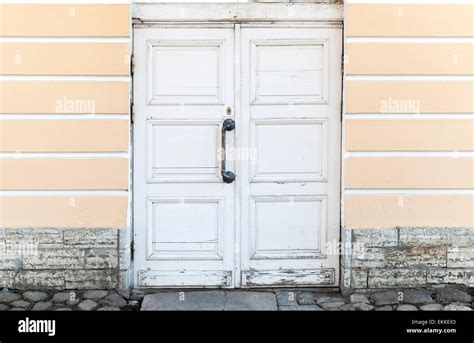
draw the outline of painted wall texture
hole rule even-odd
[[[129,126],[130,10],[127,4],[94,5],[90,4],[39,5],[27,4],[2,4],[0,8],[0,153],[0,228],[127,228],[129,175]]]
[[[473,158],[466,152],[473,151],[473,85],[464,77],[473,74],[472,6],[464,4],[373,4],[348,3],[345,15],[346,38],[345,53],[345,106],[344,211],[344,226],[348,228],[374,228],[402,226],[473,227]],[[0,105],[0,151],[1,227],[126,227],[128,207],[129,83],[124,77],[129,76],[129,5],[57,5],[5,4],[0,7],[1,22]]]
[[[472,155],[474,145],[473,94],[473,6],[466,4],[397,4],[382,4],[383,0],[369,3],[345,3],[345,69],[343,186],[343,239],[353,250],[342,258],[343,289],[371,289],[420,287],[429,288],[449,284],[474,286],[474,206],[473,189],[474,161]]]
[[[363,244],[368,253],[362,256],[346,256],[343,261],[344,287],[351,288],[413,287],[451,283],[474,285],[473,254],[474,162],[473,45],[473,5],[460,4],[385,4],[348,2],[345,7],[345,61],[342,180],[342,223],[344,240]],[[31,242],[38,244],[42,252],[32,257],[1,260],[0,287],[77,288],[127,288],[131,282],[131,237],[129,228],[130,130],[130,6],[125,4],[70,4],[58,5],[0,4],[0,209],[0,239],[18,243]]]
[[[347,3],[345,9],[345,92],[343,182],[345,187],[343,225],[351,229],[408,227],[474,227],[473,207],[474,163],[472,156],[474,145],[473,95],[474,91],[472,80],[473,68],[473,6],[469,4],[403,4],[385,4],[379,3]]]
[[[127,272],[130,266],[130,240],[127,231],[129,215],[129,138],[130,10],[129,5],[111,4],[103,5],[81,4],[0,4],[0,242],[2,249],[0,260],[0,287],[23,289],[64,289],[109,288],[125,289],[130,284]]]

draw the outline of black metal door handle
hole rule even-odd
[[[229,184],[235,181],[236,176],[233,172],[229,171],[226,170],[226,133],[227,131],[231,131],[235,129],[235,121],[230,118],[226,118],[222,124],[221,137],[222,152],[221,167],[221,174],[224,182]]]

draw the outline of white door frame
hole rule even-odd
[[[235,28],[235,42],[240,42],[241,27],[251,27],[318,28],[342,28],[342,5],[300,4],[289,5],[285,4],[260,4],[256,3],[236,4],[207,4],[205,8],[198,4],[172,4],[168,3],[152,4],[141,3],[132,5],[133,18],[140,18],[134,21],[133,33],[138,28],[147,27],[188,28]],[[241,218],[240,213],[241,179],[237,178],[235,184],[235,217],[234,256],[235,260],[234,267],[234,278],[231,287],[242,284],[241,279],[241,258],[240,254],[241,236]],[[240,114],[240,88],[241,72],[240,68],[235,68],[234,83],[235,102],[234,107],[235,113]],[[240,44],[235,44],[234,55],[240,57]],[[235,168],[237,174],[241,174],[241,164],[236,161]],[[134,288],[138,286],[135,270],[133,270]],[[240,133],[241,120],[236,120],[236,130]],[[132,200],[135,195],[135,190],[132,186]],[[337,284],[339,284],[339,275],[336,275]],[[133,264],[133,269],[137,266],[134,259]],[[337,198],[341,198],[341,189]],[[134,223],[133,217],[134,213],[132,210],[132,223]],[[338,160],[341,166],[341,155]],[[135,125],[131,128],[135,133]],[[236,146],[240,145],[236,140]],[[134,169],[132,159],[132,171]]]

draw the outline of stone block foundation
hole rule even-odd
[[[23,290],[102,289],[116,289],[124,291],[128,291],[131,285],[130,274],[131,266],[130,249],[131,245],[130,230],[101,229],[0,229],[0,287]]]
[[[132,285],[131,230],[102,229],[0,229],[0,288],[23,290],[117,289],[124,294],[128,294]],[[341,230],[346,253],[341,258],[342,275],[341,288],[346,292],[357,291],[387,289],[436,288],[451,285],[462,287],[474,287],[474,229],[460,229],[438,228],[429,229],[407,228],[408,229],[358,230]]]
[[[343,287],[347,290],[358,290],[397,288],[434,288],[447,285],[457,285],[463,287],[474,287],[474,229],[432,228],[400,228],[377,230],[371,229],[359,230],[343,230],[344,247],[351,247],[342,258],[342,265]]]

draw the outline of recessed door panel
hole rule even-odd
[[[250,128],[250,139],[252,150],[256,152],[256,158],[251,164],[251,182],[259,182],[278,181],[282,182],[300,180],[306,181],[311,180],[324,180],[326,176],[327,144],[327,120],[316,120],[296,119],[292,120],[269,119],[265,120],[252,120]]]
[[[148,44],[149,66],[150,70],[149,91],[149,103],[157,105],[171,103],[185,104],[196,103],[222,103],[222,93],[224,89],[223,67],[224,63],[224,42],[219,40],[204,41],[196,40],[184,42],[169,40],[154,41],[150,40]]]
[[[148,164],[148,182],[197,182],[201,181],[212,182],[220,182],[218,174],[218,158],[220,130],[221,121],[211,120],[197,120],[188,119],[184,120],[147,120],[147,136]]]
[[[224,221],[223,198],[186,198],[182,197],[177,199],[163,198],[148,198],[148,209],[147,236],[150,237],[147,254],[148,259],[213,259],[222,260],[223,252]]]
[[[250,40],[250,56],[249,61],[250,73],[249,78],[251,90],[251,105],[304,103],[315,104],[327,102],[328,73],[326,69],[328,54],[328,48],[327,39],[323,38],[289,39],[256,39]]]
[[[260,196],[251,198],[250,202],[251,244],[251,259],[308,258],[322,256],[322,246],[325,237],[321,234],[325,232],[326,219],[326,198],[311,196],[286,196],[276,197]]]

